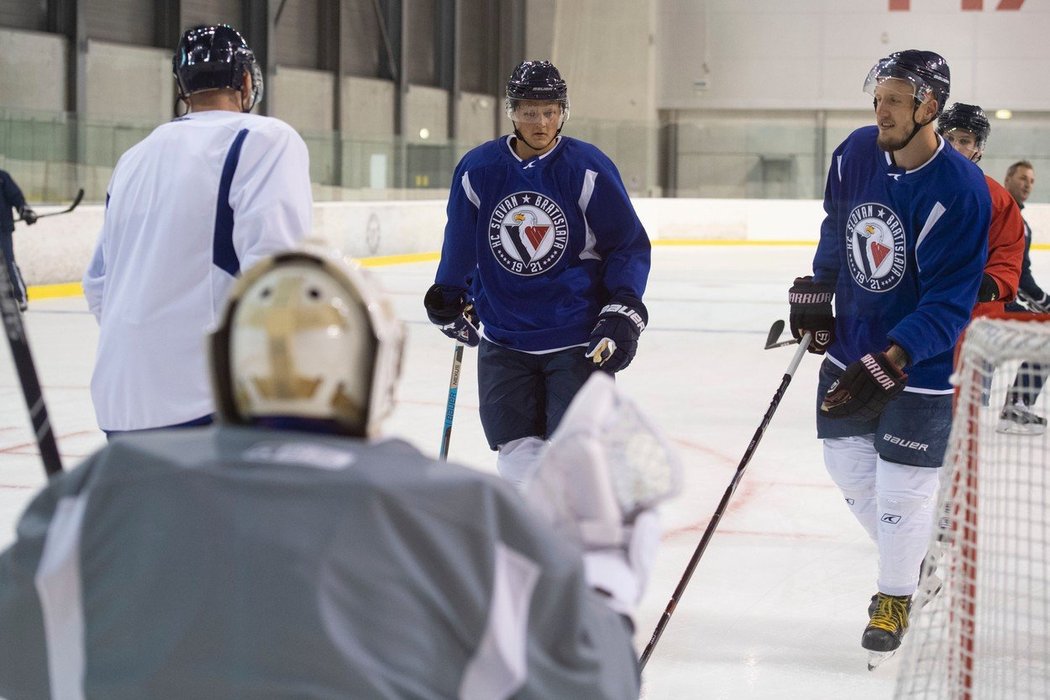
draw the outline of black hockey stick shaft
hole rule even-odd
[[[661,616],[649,642],[640,657],[639,666],[644,669],[666,627],[718,525],[726,510],[729,502],[743,475],[747,465],[751,459],[789,384],[812,338],[811,333],[806,333],[801,340],[788,368],[745,452],[730,483],[717,507],[664,611]]]
[[[458,389],[464,346],[461,342],[455,344],[445,417],[439,454],[441,460],[447,460]]]
[[[42,214],[38,214],[36,218],[38,219],[58,215],[70,213],[72,211],[77,207],[83,198],[84,194],[84,191],[81,187],[78,191],[72,203],[64,210]],[[16,222],[22,221],[25,219],[20,218],[13,220]]]
[[[32,357],[21,314],[14,296],[12,283],[4,254],[0,250],[0,311],[14,362],[22,388],[35,437],[39,448],[45,471],[50,476],[62,472],[62,464]]]

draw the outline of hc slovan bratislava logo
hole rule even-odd
[[[567,245],[568,233],[566,218],[558,204],[541,194],[534,192],[518,192],[503,199],[494,209],[490,220],[488,241],[494,256],[500,265],[512,273],[523,276],[539,275],[554,266],[564,254]]]
[[[846,229],[847,262],[852,276],[858,285],[873,292],[886,292],[895,287],[902,279],[906,268],[906,241],[904,228],[899,218],[891,209],[880,203],[867,203],[856,206],[850,213]]]

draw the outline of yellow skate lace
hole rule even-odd
[[[876,609],[869,622],[868,628],[878,628],[894,634],[901,634],[908,627],[910,596],[890,596],[879,593]]]

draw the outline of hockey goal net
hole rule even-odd
[[[931,600],[914,602],[910,629],[901,649],[902,660],[896,688],[897,698],[1050,698],[1050,464],[1045,424],[1039,421],[1048,414],[1045,393],[1038,390],[1050,367],[1050,315],[1006,314],[974,320],[966,333],[956,367],[957,399],[948,451],[942,471],[938,515],[919,591],[930,587],[931,572],[944,581],[941,590]]]

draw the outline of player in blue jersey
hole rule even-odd
[[[14,219],[12,209],[16,210],[26,225],[34,225],[37,220],[37,214],[27,205],[21,190],[12,177],[5,170],[0,170],[0,245],[13,289],[13,294],[21,311],[27,310],[27,297],[26,288],[19,269],[15,262],[13,245]]]
[[[506,88],[506,108],[515,132],[484,144],[467,153],[455,169],[441,258],[434,283],[423,299],[429,317],[447,336],[479,349],[478,372],[481,420],[490,448],[498,451],[497,466],[501,475],[519,486],[526,483],[539,455],[577,391],[597,368],[612,374],[629,366],[649,317],[642,299],[650,267],[650,243],[613,162],[594,146],[560,134],[569,114],[568,87],[555,66],[546,61],[525,61],[515,68]]]
[[[875,125],[856,130],[834,151],[824,199],[826,214],[813,264],[813,275],[796,279],[789,293],[792,331],[796,338],[812,331],[811,351],[827,355],[821,367],[817,401],[817,434],[823,441],[826,467],[850,508],[879,547],[878,590],[862,640],[871,668],[900,646],[931,530],[939,468],[945,451],[951,420],[952,389],[949,383],[954,348],[974,306],[986,258],[991,205],[988,188],[980,170],[936,135],[936,120],[949,98],[950,73],[944,58],[930,51],[906,50],[880,60],[870,72],[863,88],[874,97]]]

